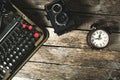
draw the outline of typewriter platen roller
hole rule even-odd
[[[3,28],[0,33],[0,80],[8,80],[12,79],[12,78],[22,67],[32,56],[45,41],[47,40],[48,36],[48,31],[44,28],[39,26],[39,27],[29,19],[18,9],[12,4],[11,4],[15,10],[14,11],[10,11],[4,14],[3,20],[7,15],[8,16],[12,15],[11,16],[8,24],[4,25],[1,25],[1,29],[3,26]],[[2,14],[1,16],[3,16]],[[3,22],[5,21],[1,21]]]

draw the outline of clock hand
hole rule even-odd
[[[99,34],[99,39],[101,39],[102,35],[101,36],[102,33]]]

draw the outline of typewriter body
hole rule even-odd
[[[44,27],[38,26],[33,22],[25,15],[13,4],[9,2],[9,4],[3,0],[4,1],[0,3],[1,8],[0,19],[0,80],[11,80],[12,78],[32,56],[47,39],[48,37],[48,32]],[[7,8],[6,6],[7,3]]]

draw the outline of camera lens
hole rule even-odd
[[[66,22],[67,24],[69,17],[68,19],[68,15],[64,12],[61,12],[63,13],[58,13],[60,14],[56,15],[55,20],[58,25],[66,25]]]
[[[52,11],[55,13],[60,13],[62,10],[62,6],[59,4],[54,4],[52,7]]]

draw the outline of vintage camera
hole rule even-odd
[[[72,16],[66,5],[63,0],[56,0],[58,1],[53,1],[52,3],[45,5],[46,13],[47,11],[47,17],[49,21],[50,19],[53,28],[55,29],[55,33],[60,34],[62,34],[68,31],[72,28],[75,27],[75,23],[73,19],[72,20]]]

